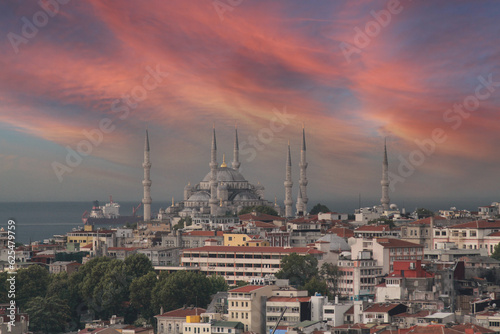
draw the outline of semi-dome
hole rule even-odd
[[[237,171],[231,168],[227,167],[219,167],[217,170],[217,181],[224,181],[229,182],[233,181],[240,182],[244,182],[246,181],[244,177]],[[211,176],[211,172],[209,172],[204,178],[202,182],[210,182]]]
[[[260,198],[254,193],[248,192],[249,191],[245,191],[237,194],[234,198],[234,200],[256,200]]]
[[[210,194],[206,193],[208,192],[201,191],[195,193],[189,197],[188,201],[208,201],[210,198]]]

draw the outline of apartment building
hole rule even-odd
[[[424,255],[423,246],[414,243],[393,238],[376,238],[372,239],[358,238],[352,246],[351,245],[352,258],[358,259],[361,252],[368,251],[372,251],[372,258],[376,260],[378,266],[382,266],[382,274],[387,274],[395,269],[393,267],[394,261],[401,260],[422,260]]]
[[[259,277],[263,277],[269,274],[275,274],[281,269],[281,259],[285,256],[295,253],[305,256],[309,254],[320,260],[324,253],[313,248],[297,247],[293,248],[275,247],[248,247],[226,246],[204,246],[206,247],[193,248],[184,250],[181,258],[181,266],[188,267],[199,267],[201,272],[207,275],[219,275],[224,277],[229,284],[235,284],[239,281],[244,281],[249,282],[252,278]]]
[[[308,291],[290,289],[285,291],[281,290],[277,290],[273,291],[272,296],[267,299],[266,306],[266,332],[268,332],[275,326],[283,311],[284,311],[280,326],[291,326],[306,320],[311,320],[311,297],[308,296]]]
[[[275,287],[271,285],[266,285],[262,286],[256,285],[249,285],[233,289],[228,291],[228,321],[233,322],[239,322],[243,323],[244,331],[249,331],[259,333],[265,333],[265,314],[266,300],[268,296],[271,296],[272,291]]]
[[[382,274],[383,267],[377,263],[377,261],[371,258],[371,253],[367,251],[360,253],[359,259],[339,259],[338,263],[338,267],[340,275],[337,281],[338,290],[342,296],[347,297],[351,300],[362,300],[367,301],[375,298],[375,288],[378,283],[379,278]]]
[[[493,251],[495,246],[500,242],[500,220],[479,220],[441,228],[434,228],[433,233],[433,248],[438,248],[438,243],[447,242],[452,242],[456,244],[458,249],[481,249],[486,248],[488,252],[489,257]]]
[[[301,218],[294,219],[287,222],[287,229],[291,232],[290,243],[291,247],[305,247],[309,244],[313,243],[321,237],[321,222],[316,219],[312,218],[300,217]]]
[[[145,254],[151,262],[153,266],[179,266],[180,262],[181,247],[151,247],[153,248],[139,249],[136,253]]]
[[[424,249],[433,249],[433,229],[435,223],[446,219],[439,216],[434,217],[429,217],[415,221],[406,225],[401,227],[401,240],[416,243],[424,246]]]
[[[391,230],[389,226],[390,225],[364,225],[355,229],[354,232],[355,237],[360,238],[365,238],[384,237],[391,236],[392,234]]]

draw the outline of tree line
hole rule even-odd
[[[16,306],[30,316],[30,329],[35,332],[54,333],[76,330],[82,328],[81,319],[108,319],[113,315],[124,316],[126,323],[133,323],[140,326],[144,323],[155,325],[154,316],[159,314],[161,307],[165,312],[188,305],[205,307],[209,304],[211,295],[219,291],[227,291],[228,287],[223,277],[219,276],[208,277],[202,274],[189,271],[180,271],[170,274],[163,272],[158,276],[154,271],[151,262],[144,254],[134,254],[123,261],[106,257],[95,258],[80,267],[78,271],[69,275],[65,272],[51,275],[45,267],[35,264],[23,269],[19,269],[16,276]],[[7,273],[3,271],[0,275],[0,304],[9,302],[8,296]]]

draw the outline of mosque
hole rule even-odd
[[[165,210],[161,209],[158,215],[160,219],[164,216],[171,215],[177,215],[181,217],[193,217],[201,215],[220,216],[235,214],[245,207],[254,206],[268,206],[273,208],[281,215],[287,217],[296,216],[292,211],[292,191],[290,147],[288,143],[288,152],[286,165],[285,192],[285,211],[276,202],[272,203],[264,198],[264,186],[249,183],[240,172],[239,149],[237,127],[235,131],[233,157],[230,168],[226,163],[224,154],[221,165],[217,162],[217,152],[216,133],[214,127],[212,136],[211,157],[209,164],[210,170],[200,182],[194,185],[189,184],[184,187],[184,200],[176,203],[172,199],[172,205]],[[144,194],[143,202],[144,212],[144,221],[151,220],[151,202],[150,189],[151,185],[150,174],[151,163],[149,158],[150,150],[148,132],[146,132],[143,169],[144,167],[144,178],[143,182]],[[303,133],[300,166],[299,192],[297,202],[297,215],[302,215],[307,212],[307,184],[306,171],[307,165],[305,151],[305,129]]]

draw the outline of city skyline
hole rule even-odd
[[[307,140],[309,210],[317,202],[326,203],[333,210],[357,205],[359,193],[364,205],[380,205],[384,141],[387,137],[391,202],[403,207],[442,205],[487,205],[497,200],[500,181],[496,176],[500,158],[493,153],[500,136],[497,110],[500,105],[500,48],[495,37],[500,34],[496,19],[500,11],[500,4],[445,1],[435,4],[406,1],[317,3],[245,1],[208,1],[140,6],[133,2],[91,1],[85,3],[48,1],[39,3],[9,2],[0,5],[0,24],[4,33],[0,77],[0,189],[0,201],[89,201],[111,195],[119,201],[141,201],[142,193],[144,135],[148,128],[151,148],[151,195],[153,202],[170,203],[172,196],[180,201],[185,183],[197,183],[209,172],[211,131],[214,123],[217,133],[218,163],[232,161],[234,126],[238,125],[241,171],[248,181],[265,185],[266,199],[283,205],[287,144],[290,139],[294,204],[298,193],[300,149],[304,123]],[[73,151],[89,152],[70,158]]]

